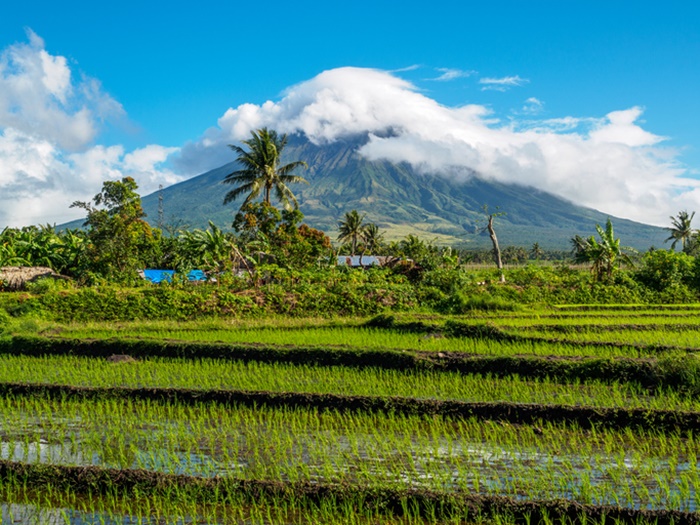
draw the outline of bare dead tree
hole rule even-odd
[[[487,225],[482,231],[487,230],[489,233],[493,246],[493,253],[494,261],[500,273],[500,282],[505,284],[505,276],[503,270],[503,266],[500,248],[494,226],[494,219],[505,214],[504,212],[489,213],[487,204],[482,208],[488,220]]]

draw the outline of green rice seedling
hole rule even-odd
[[[78,401],[7,398],[0,407],[0,423],[3,429],[23,429],[4,440],[18,439],[33,425],[52,445],[43,448],[54,452],[15,459],[62,464],[93,464],[119,468],[124,465],[161,472],[206,476],[226,476],[238,479],[290,482],[355,484],[368,487],[414,488],[449,492],[462,488],[485,494],[497,494],[538,499],[564,498],[610,504],[610,471],[622,456],[626,474],[616,472],[619,482],[631,488],[618,499],[621,506],[637,506],[635,487],[647,486],[655,508],[695,509],[695,487],[700,486],[697,472],[685,463],[669,461],[670,456],[697,454],[698,445],[693,437],[649,432],[620,432],[604,429],[588,432],[573,426],[539,424],[540,432],[533,432],[532,427],[471,420],[380,414],[320,412],[313,410],[227,408],[211,404],[196,406],[117,400]],[[43,422],[49,418],[68,426],[78,424],[80,442],[77,454],[67,454],[56,436],[49,433]],[[127,452],[133,444],[137,452],[129,457]],[[122,443],[123,427],[129,428]],[[692,489],[682,495],[685,484]]]
[[[690,326],[686,329],[681,329],[677,326],[673,325],[666,329],[631,329],[603,331],[580,329],[563,334],[558,332],[536,330],[528,331],[529,336],[547,338],[553,337],[564,343],[568,342],[587,343],[600,343],[621,344],[633,346],[640,346],[696,349],[700,349],[697,334],[697,326]]]
[[[696,398],[667,388],[652,393],[633,383],[589,381],[564,383],[545,379],[498,378],[441,371],[410,371],[329,367],[204,359],[195,361],[178,359],[151,359],[125,363],[112,363],[105,360],[70,356],[33,357],[0,355],[0,382],[15,382],[103,387],[131,387],[288,392],[339,393],[346,395],[379,396],[394,396],[421,399],[556,404],[589,406],[696,411],[700,410],[700,401]]]
[[[292,330],[267,327],[251,329],[232,328],[227,330],[206,331],[183,329],[176,325],[163,329],[156,329],[145,332],[141,329],[131,330],[127,325],[111,328],[91,328],[77,327],[61,332],[64,337],[91,339],[108,339],[112,338],[181,341],[191,341],[250,345],[257,344],[285,347],[293,346],[347,349],[388,349],[433,352],[455,352],[480,355],[543,355],[617,357],[637,357],[645,355],[643,351],[613,346],[571,346],[534,341],[505,341],[463,337],[431,337],[423,334],[348,325],[340,326],[302,327]],[[539,334],[532,332],[533,337]]]

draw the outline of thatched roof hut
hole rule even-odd
[[[11,290],[22,290],[28,282],[33,282],[38,279],[49,277],[56,279],[66,279],[66,277],[60,275],[50,268],[46,267],[2,267],[0,270],[0,289]]]

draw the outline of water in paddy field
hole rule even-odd
[[[684,461],[670,462],[661,458],[612,457],[600,454],[589,456],[544,453],[535,449],[523,448],[516,451],[503,447],[480,443],[456,442],[429,449],[414,448],[409,455],[397,452],[397,456],[376,457],[369,448],[346,456],[350,444],[336,441],[334,471],[348,481],[362,483],[362,478],[353,479],[356,471],[370,472],[377,482],[397,486],[448,491],[462,489],[485,494],[508,495],[526,500],[563,498],[586,503],[650,509],[673,508],[693,512],[697,511],[700,494],[694,485],[682,488],[681,480],[698,469],[698,465]],[[198,451],[184,451],[136,450],[125,465],[117,465],[97,452],[73,443],[0,442],[0,459],[26,463],[35,463],[144,469],[157,472],[205,477],[223,476],[246,477],[246,459],[241,457],[238,462],[227,461]],[[314,464],[315,458],[303,453],[286,466],[294,470],[300,461],[307,465],[309,479],[323,483],[328,472],[327,467]],[[673,471],[671,485],[667,486],[654,473]],[[641,484],[645,488],[641,491],[628,487]],[[547,483],[546,493],[542,492],[544,479]],[[277,461],[273,458],[263,459],[256,461]]]
[[[111,516],[99,513],[84,513],[70,508],[46,508],[28,504],[0,503],[0,525],[118,525],[150,525],[155,522],[150,519],[135,518],[127,515],[117,516]],[[196,522],[180,520],[169,522],[175,524],[187,524]]]
[[[0,459],[15,462],[148,470],[154,472],[202,477],[231,476],[235,478],[292,480],[304,479],[322,483],[338,481],[405,488],[451,491],[462,489],[477,493],[529,499],[567,499],[585,503],[651,509],[670,508],[694,512],[700,508],[700,483],[696,483],[700,466],[696,457],[671,457],[654,455],[653,451],[641,452],[631,449],[611,456],[598,448],[583,456],[576,448],[553,451],[551,447],[525,445],[513,448],[493,442],[473,441],[469,438],[439,433],[429,439],[417,439],[411,432],[395,434],[387,447],[381,434],[359,433],[353,437],[338,429],[308,432],[303,429],[292,432],[285,441],[271,448],[260,444],[275,443],[273,431],[262,425],[252,434],[225,433],[214,447],[199,442],[193,446],[164,448],[170,429],[167,423],[149,423],[148,434],[119,436],[118,442],[85,432],[80,418],[43,419],[35,418],[4,427],[4,441],[0,441]],[[58,434],[52,429],[56,421],[67,427],[67,431]]]
[[[121,514],[113,512],[98,512],[80,511],[75,509],[46,507],[30,504],[21,504],[2,502],[0,506],[0,525],[224,525],[224,522],[199,517],[193,518],[189,516],[182,517],[178,516],[138,517],[127,514]],[[237,525],[246,525],[253,522],[235,520]]]

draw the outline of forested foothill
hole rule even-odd
[[[39,316],[64,320],[93,319],[188,318],[271,313],[300,316],[373,315],[387,310],[463,314],[473,310],[516,309],[526,305],[587,304],[663,304],[696,302],[700,296],[700,260],[697,256],[697,233],[691,229],[681,250],[656,248],[641,254],[621,247],[610,222],[589,237],[575,236],[568,252],[548,253],[538,247],[502,248],[504,283],[493,261],[493,251],[473,252],[437,246],[412,234],[399,241],[385,242],[380,228],[352,210],[339,223],[338,246],[324,233],[303,223],[303,215],[297,208],[279,209],[266,201],[246,203],[233,219],[233,231],[226,231],[211,222],[207,229],[169,231],[150,226],[145,220],[134,180],[108,181],[91,203],[75,203],[87,211],[85,229],[61,230],[47,225],[4,229],[0,234],[0,267],[41,267],[49,269],[38,274],[26,269],[27,278],[15,277],[9,269],[0,274],[0,284],[4,291],[21,291],[2,295],[2,308],[13,317],[30,311]],[[140,277],[139,271],[148,268],[176,271],[174,280],[154,285]],[[363,267],[337,265],[338,254],[365,257]],[[185,278],[191,269],[204,270],[208,281],[193,284]],[[380,267],[372,256],[382,256]]]

